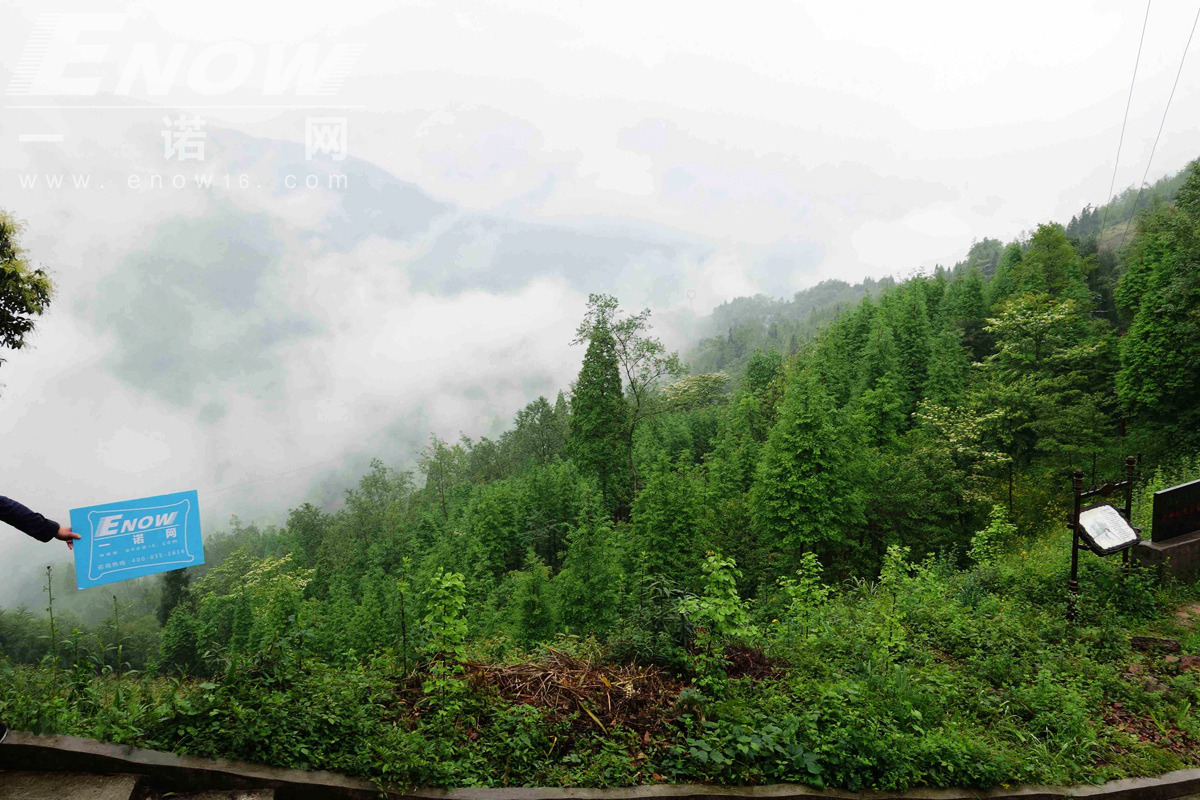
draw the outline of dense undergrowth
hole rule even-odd
[[[976,540],[978,563],[965,571],[935,557],[913,564],[898,547],[890,552],[880,578],[831,587],[820,581],[816,559],[805,559],[805,571],[753,610],[722,587],[734,568],[727,560],[711,557],[696,619],[704,626],[682,670],[612,665],[594,641],[562,637],[524,658],[485,667],[462,641],[439,642],[445,650],[408,669],[394,651],[334,663],[307,650],[304,629],[285,624],[261,651],[216,665],[214,675],[204,680],[96,673],[90,661],[71,668],[0,665],[0,715],[14,728],[76,735],[189,754],[239,758],[277,765],[335,770],[399,785],[474,786],[539,785],[617,786],[660,781],[711,781],[734,784],[791,781],[828,786],[898,790],[916,786],[990,786],[1025,782],[1067,784],[1157,773],[1197,763],[1200,728],[1190,708],[1200,701],[1200,680],[1159,656],[1130,652],[1130,633],[1177,636],[1192,651],[1200,650],[1200,638],[1172,611],[1196,597],[1192,587],[1159,584],[1147,569],[1124,575],[1119,560],[1084,557],[1078,623],[1066,622],[1065,574],[1069,547],[1065,534],[1025,542]]]

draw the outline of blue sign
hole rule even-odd
[[[70,510],[71,528],[82,537],[73,545],[77,583],[80,589],[201,564],[204,562],[197,491],[171,494]]]

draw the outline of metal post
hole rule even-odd
[[[1084,472],[1080,469],[1076,469],[1073,474],[1073,487],[1074,499],[1071,520],[1072,544],[1070,577],[1068,585],[1069,593],[1068,620],[1074,622],[1077,615],[1077,605],[1079,593],[1078,572],[1079,526],[1079,519],[1081,511],[1081,497],[1083,490],[1083,484]]]
[[[1127,456],[1125,472],[1126,476],[1125,497],[1125,515],[1127,520],[1131,523],[1133,488],[1133,482],[1134,478],[1136,461],[1135,456]]]
[[[1136,465],[1136,457],[1131,455],[1126,458],[1125,474],[1126,478],[1125,495],[1125,518],[1132,528],[1132,515],[1133,487]],[[1124,563],[1127,570],[1131,564],[1136,569],[1136,554],[1133,547],[1124,550]]]

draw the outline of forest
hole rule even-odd
[[[1148,534],[1151,493],[1200,475],[1200,161],[1175,176],[1007,242],[982,238],[956,266],[855,285],[829,281],[790,299],[740,298],[715,310],[707,336],[682,357],[655,336],[650,310],[628,311],[612,295],[591,295],[574,339],[582,362],[574,384],[524,406],[498,438],[430,439],[410,473],[377,461],[334,509],[307,504],[281,512],[275,524],[231,524],[206,540],[207,565],[84,595],[67,572],[46,572],[45,608],[0,609],[0,718],[16,730],[63,733],[183,753],[344,772],[391,786],[617,786],[662,782],[797,783],[850,789],[1088,783],[1200,765],[1200,679],[1179,660],[1131,649],[1131,635],[1173,636],[1187,653],[1200,653],[1197,588],[1114,559],[1083,555],[1076,621],[1068,621],[1070,471],[1081,467],[1091,483],[1120,475],[1127,455],[1137,456],[1134,520]],[[6,221],[6,263],[17,264],[16,229]]]

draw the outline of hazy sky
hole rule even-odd
[[[629,306],[652,304],[675,344],[687,342],[686,314],[756,290],[782,295],[832,276],[850,281],[955,262],[976,237],[1007,238],[1106,198],[1145,5],[1138,3],[528,3],[69,3],[0,1],[0,84],[10,87],[0,119],[0,206],[27,220],[30,256],[56,273],[61,293],[30,348],[0,365],[0,432],[8,459],[0,490],[62,517],[74,505],[198,486],[209,518],[286,508],[356,472],[371,454],[399,463],[433,429],[445,436],[493,431],[529,398],[567,386],[582,355],[568,344],[589,290],[616,291]],[[1118,190],[1141,179],[1196,8],[1196,3],[1154,0],[1117,179]],[[64,76],[97,82],[94,94],[80,98],[13,96],[49,13],[101,12],[75,44],[92,47],[95,63],[74,63]],[[1190,54],[1149,174],[1152,181],[1198,155],[1200,54]],[[263,93],[271,53],[329,52],[351,52],[344,81],[320,97]],[[206,118],[204,171],[218,175],[214,187],[153,190],[128,180],[201,171],[199,164],[165,160],[162,116],[174,109]],[[305,118],[345,117],[347,160],[305,159]],[[155,88],[140,77],[121,88],[129,64],[149,52],[159,65],[178,57],[178,72]],[[0,558],[20,565],[49,553],[10,535],[0,537]],[[82,191],[23,184],[21,177],[78,173],[95,181]],[[245,81],[217,92],[188,77],[195,70],[215,81],[244,67]],[[220,494],[212,490],[315,464],[313,468]],[[290,189],[282,181],[311,174],[323,185]],[[61,143],[20,141],[27,134],[63,135]],[[349,175],[348,189],[323,184],[333,172]],[[38,104],[104,108],[12,108]]]

